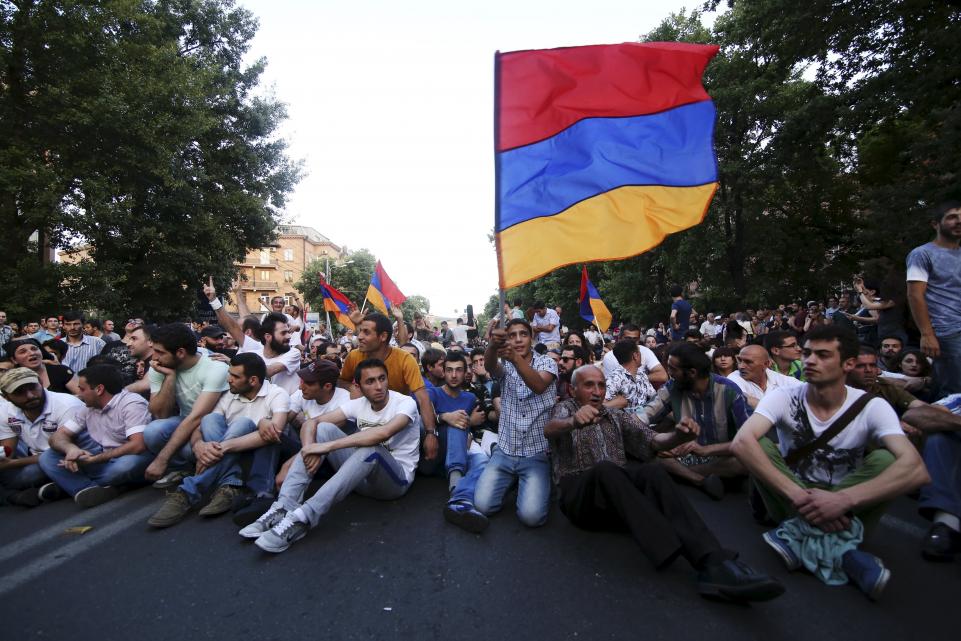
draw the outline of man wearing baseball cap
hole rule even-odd
[[[6,371],[0,378],[0,392],[4,400],[0,405],[0,446],[4,455],[0,462],[0,504],[34,506],[43,501],[60,498],[63,494],[55,483],[51,483],[38,464],[39,455],[49,448],[48,439],[58,428],[74,418],[83,403],[72,395],[44,390],[36,373],[28,368],[20,367]]]

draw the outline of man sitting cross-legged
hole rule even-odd
[[[191,447],[197,462],[196,473],[183,479],[178,489],[170,493],[160,508],[147,522],[154,527],[168,527],[182,520],[194,505],[198,504],[205,493],[217,485],[216,490],[208,504],[198,512],[203,516],[215,516],[230,510],[243,485],[238,457],[239,452],[264,447],[285,429],[291,400],[285,390],[267,380],[267,366],[258,353],[247,352],[235,355],[231,360],[227,378],[230,391],[224,392],[211,413],[202,418],[200,428],[190,435]],[[273,481],[273,470],[269,474],[263,475],[255,491],[268,490]]]
[[[705,596],[721,597],[737,601],[766,600],[779,596],[785,590],[781,584],[735,560],[736,554],[723,548],[671,479],[664,467],[650,462],[657,451],[668,450],[697,436],[698,426],[691,418],[683,418],[671,432],[655,433],[633,412],[603,406],[607,382],[599,368],[588,365],[575,370],[573,377],[574,397],[555,406],[545,430],[552,452],[553,477],[560,491],[560,509],[575,525],[589,529],[612,529],[626,526],[642,551],[657,569],[665,568],[679,556],[684,556],[698,571],[698,591]],[[645,463],[626,462],[626,451]]]
[[[752,474],[769,516],[782,525],[764,535],[764,540],[780,555],[789,569],[815,568],[824,582],[853,582],[870,598],[878,597],[891,575],[879,559],[857,548],[858,537],[878,523],[886,502],[916,489],[930,480],[918,453],[906,437],[895,413],[883,399],[865,396],[865,392],[844,385],[846,374],[856,367],[859,349],[857,337],[851,330],[837,325],[818,326],[806,334],[803,348],[805,385],[768,392],[734,438],[731,450]],[[839,534],[834,544],[825,543],[817,549],[831,558],[812,557],[808,539],[825,534]],[[824,564],[843,569],[844,576],[820,572]],[[778,445],[764,437],[773,425],[777,429]]]
[[[40,456],[39,464],[49,478],[74,498],[79,506],[87,508],[106,502],[119,494],[118,486],[144,482],[144,471],[154,457],[144,445],[143,431],[151,419],[147,402],[142,396],[125,390],[120,370],[111,364],[89,365],[79,373],[79,397],[86,405],[57,429],[49,440],[50,448]]]
[[[280,553],[301,538],[338,502],[342,500],[352,491],[378,499],[397,499],[405,494],[413,480],[419,454],[419,434],[417,405],[411,397],[388,389],[388,371],[380,359],[368,359],[358,363],[354,371],[354,380],[360,389],[362,396],[319,418],[314,444],[305,446],[290,468],[277,500],[259,519],[239,532],[244,538],[256,538],[256,544],[265,551]],[[337,471],[310,499],[304,502],[304,493],[325,458]],[[347,436],[339,429],[349,420],[354,420],[359,432]]]

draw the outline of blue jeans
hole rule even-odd
[[[4,489],[21,490],[40,486],[50,481],[37,462],[23,467],[16,468],[0,471],[0,488]],[[26,458],[30,456],[28,448],[22,441],[18,441],[17,451],[14,458]]]
[[[961,432],[938,432],[929,435],[924,445],[923,458],[931,478],[931,482],[922,488],[918,511],[928,518],[933,518],[935,511],[943,511],[961,518]]]
[[[146,426],[144,433],[144,441],[148,450],[155,455],[160,453],[184,418],[180,416],[154,420]],[[187,469],[195,460],[189,440],[169,460],[169,469]]]
[[[179,488],[185,492],[193,505],[199,502],[203,495],[215,486],[229,485],[239,487],[243,485],[239,460],[240,453],[227,453],[216,464],[199,473],[185,478]],[[234,420],[228,427],[225,416],[218,413],[203,416],[200,427],[204,442],[218,442],[242,436],[257,430],[256,424],[250,419],[242,417]]]
[[[41,455],[39,464],[48,477],[71,496],[88,487],[101,486],[114,486],[145,482],[144,471],[153,459],[155,455],[148,451],[120,456],[99,464],[80,466],[78,472],[71,472],[59,464],[66,456],[62,453],[51,448]],[[76,446],[95,455],[103,452],[103,448],[85,430],[75,435],[74,442]]]
[[[268,444],[253,451],[253,457],[248,476],[247,485],[258,497],[274,497],[276,493],[276,475],[282,461],[299,452],[302,445],[298,434],[288,427],[281,435],[281,443]]]
[[[485,453],[475,453],[469,455],[468,459],[466,476],[459,480],[448,502],[449,503],[469,503],[473,505],[477,483],[487,465],[489,458]]]
[[[955,393],[961,393],[961,333],[948,336],[938,336],[937,338],[940,348],[940,356],[934,360],[933,366],[935,378],[939,386],[939,396],[943,397]]]
[[[486,515],[498,512],[501,508],[504,496],[514,483],[518,483],[517,514],[521,522],[530,527],[538,527],[545,523],[548,515],[551,485],[549,460],[546,451],[530,457],[512,456],[504,454],[499,448],[495,448],[489,461],[478,479],[474,497],[475,508]]]

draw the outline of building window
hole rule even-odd
[[[284,273],[284,280],[287,282],[292,282],[293,280],[293,272],[290,270],[285,270]]]
[[[269,249],[260,249],[260,264],[265,265],[270,263],[270,253]]]
[[[263,270],[260,272],[261,280],[266,281],[268,280],[270,276],[270,272]]]
[[[294,260],[293,255],[293,250],[291,249],[285,249],[284,252],[284,260],[287,261],[292,261]]]

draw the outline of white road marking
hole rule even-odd
[[[143,496],[143,493],[131,492],[109,502],[87,510],[78,509],[75,513],[42,530],[28,535],[19,540],[0,547],[0,565],[23,554],[27,551],[60,537],[68,527],[93,524],[98,519],[128,507],[130,503],[134,502],[136,496]],[[43,509],[43,505],[35,509]]]
[[[144,525],[144,519],[157,510],[157,505],[151,504],[145,506],[134,512],[125,515],[122,520],[117,520],[107,525],[96,529],[34,560],[23,567],[5,576],[0,588],[1,597],[58,566],[73,559],[118,533],[136,525]]]

